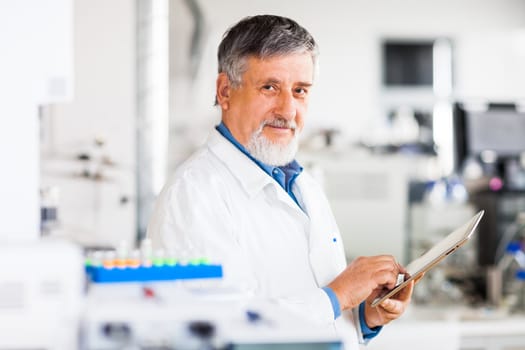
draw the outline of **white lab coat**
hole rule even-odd
[[[345,344],[352,344],[357,349],[358,339],[363,342],[356,311],[347,313],[335,322],[330,300],[321,287],[326,286],[346,265],[341,237],[327,200],[320,185],[304,171],[296,179],[294,192],[306,210],[306,215],[279,184],[217,131],[213,129],[206,144],[181,166],[159,195],[148,229],[148,234],[155,246],[167,249],[190,249],[223,264],[224,282],[250,292],[259,297],[274,300],[316,322],[338,330],[339,335],[345,339]]]

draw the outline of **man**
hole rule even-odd
[[[160,194],[147,233],[156,245],[168,249],[189,250],[223,263],[226,281],[255,296],[275,300],[319,323],[335,324],[338,329],[350,328],[345,335],[364,342],[376,335],[382,326],[402,314],[410,300],[413,284],[394,297],[373,308],[369,305],[382,288],[393,288],[399,275],[406,272],[392,256],[361,257],[346,265],[341,237],[326,198],[321,188],[294,159],[298,146],[298,138],[303,126],[312,87],[317,56],[317,45],[310,34],[290,18],[266,15],[245,18],[227,31],[218,49],[219,71],[216,84],[216,103],[222,110],[222,121],[211,134],[206,144],[179,168]]]

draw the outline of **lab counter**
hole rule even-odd
[[[391,348],[402,348],[406,350],[416,349],[457,350],[525,350],[525,313],[512,314],[499,310],[475,309],[458,306],[418,306],[412,305],[401,318],[384,327],[380,335],[366,346],[366,350],[371,350]]]

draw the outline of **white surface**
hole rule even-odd
[[[0,211],[2,218],[0,229],[0,241],[5,240],[11,241],[34,240],[39,236],[39,214],[38,137],[38,104],[64,100],[70,96],[72,80],[71,15],[72,0],[21,0],[21,1],[0,1],[0,50],[1,54],[0,69],[0,153],[2,171],[0,177]]]
[[[7,241],[29,241],[36,240],[39,235],[39,222],[40,218],[38,189],[39,185],[38,167],[39,163],[38,154],[38,145],[36,104],[19,96],[15,96],[0,105],[0,157],[2,164],[2,171],[0,177],[0,212],[2,216],[0,227],[0,242]]]
[[[80,316],[82,310],[84,279],[82,256],[79,248],[64,242],[44,240],[37,243],[13,244],[0,245],[0,307],[2,311],[0,315],[0,328],[2,332],[0,339],[0,349],[29,349],[70,350],[76,348]]]
[[[460,328],[458,322],[426,321],[424,322],[416,322],[408,324],[400,322],[385,326],[379,335],[374,339],[363,349],[370,350],[398,349],[411,350],[460,350]]]
[[[417,306],[411,305],[405,314],[399,319],[385,326],[380,335],[371,341],[365,349],[377,350],[390,348],[394,349],[417,350],[421,349],[462,350],[520,350],[525,349],[525,314],[509,315],[500,310],[471,309],[463,306]]]

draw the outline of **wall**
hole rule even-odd
[[[350,139],[358,139],[367,129],[373,119],[381,116],[380,100],[380,51],[379,40],[384,37],[429,38],[445,36],[453,40],[455,48],[455,72],[456,92],[460,97],[508,98],[525,98],[525,69],[522,64],[524,41],[517,38],[525,29],[525,2],[518,0],[464,0],[424,1],[410,0],[392,1],[384,0],[320,1],[276,0],[254,1],[225,0],[221,1],[200,1],[206,20],[206,45],[197,80],[191,84],[185,83],[186,76],[178,69],[174,69],[172,79],[178,88],[173,97],[173,113],[174,123],[210,125],[218,119],[218,113],[212,106],[216,65],[216,48],[225,29],[246,15],[273,13],[292,17],[312,32],[321,48],[320,73],[311,105],[307,129],[318,127],[340,127]],[[189,44],[187,39],[192,23],[185,18],[172,26],[175,57],[180,59],[180,51],[186,52]],[[179,6],[181,14],[188,12],[180,1],[173,1],[174,6]]]
[[[74,55],[75,95],[70,102],[51,105],[45,111],[42,126],[42,186],[59,186],[59,218],[63,231],[74,239],[87,244],[117,245],[120,240],[133,240],[135,233],[135,190],[136,124],[135,110],[136,98],[135,77],[136,53],[135,2],[126,0],[105,1],[101,0],[75,0],[74,5]],[[76,159],[82,153],[90,155],[93,162],[81,162]],[[89,177],[81,174],[89,170]]]

